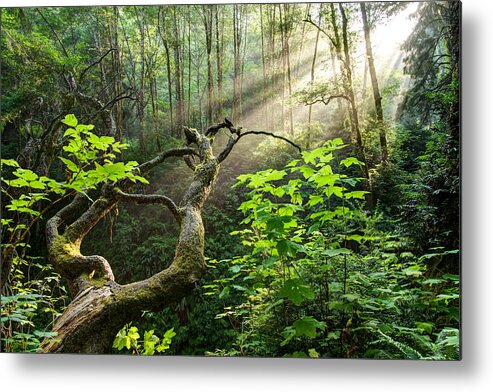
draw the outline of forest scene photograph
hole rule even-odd
[[[461,266],[460,262],[461,152],[461,3],[457,1],[427,2],[358,2],[30,7],[5,7],[1,9],[0,116],[1,148],[1,293],[0,352],[5,353],[68,353],[149,356],[177,355],[229,357],[461,360]]]

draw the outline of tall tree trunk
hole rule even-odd
[[[206,115],[206,125],[211,125],[213,122],[213,109],[215,106],[213,97],[214,91],[213,81],[212,58],[212,6],[204,5],[202,8],[203,18],[205,33],[206,42],[207,64],[207,92]]]
[[[381,150],[381,163],[385,165],[387,164],[388,157],[387,142],[385,128],[382,105],[382,99],[380,93],[374,62],[370,34],[370,28],[367,15],[365,3],[361,2],[360,5],[362,17],[366,48],[367,59],[371,80],[376,113],[378,130],[379,130],[379,135]]]
[[[245,62],[247,50],[248,36],[247,9],[246,11],[247,3],[242,6],[245,7],[242,12],[240,21],[242,26],[241,33],[243,36],[242,43],[243,41],[243,48],[241,52],[240,65],[240,75],[239,90],[239,94],[240,118],[243,118],[244,112],[243,90],[244,80],[244,72],[246,61]]]
[[[239,102],[240,98],[241,58],[241,14],[240,9],[241,5],[233,4],[233,59],[234,65],[233,88],[233,109],[232,118],[234,123],[239,121]]]
[[[262,70],[263,74],[262,83],[262,110],[264,121],[268,118],[267,97],[267,77],[266,60],[265,55],[264,32],[263,8],[263,7],[260,3],[260,22],[261,44]]]
[[[222,71],[222,62],[223,52],[222,54],[223,46],[223,37],[224,23],[222,23],[221,33],[220,34],[219,19],[219,6],[215,4],[215,24],[216,56],[217,87],[216,106],[216,120],[219,121],[223,118],[223,95],[222,78],[223,80]]]
[[[305,40],[306,25],[304,22],[302,25],[301,39],[298,53],[298,57],[296,63],[294,71],[295,77],[299,78],[299,73],[301,61],[301,57],[303,52]],[[308,3],[306,6],[305,15],[305,19],[309,18],[310,15],[311,3]]]
[[[192,60],[191,37],[191,6],[189,5],[187,6],[188,14],[187,12],[188,20],[188,35],[187,39],[188,47],[188,77],[187,100],[188,104],[187,109],[187,123],[191,123],[192,101],[192,88],[191,90],[192,82],[191,84],[192,76],[192,69],[191,64]]]
[[[318,49],[318,45],[320,34],[320,29],[317,29],[313,54],[310,75],[310,81],[313,83],[315,79],[315,68],[317,56]],[[311,137],[311,127],[310,127],[312,120],[312,105],[309,105],[308,114],[308,120],[309,128],[308,126],[307,145],[307,149],[311,148],[310,147]],[[318,20],[318,25],[322,24],[321,23],[322,13],[320,9]]]
[[[140,18],[138,14],[137,7],[134,7],[137,19],[139,24],[140,36],[140,63],[141,61],[138,95],[137,107],[139,124],[139,142],[140,152],[143,157],[147,156],[146,155],[146,151],[144,129],[145,103],[144,97],[145,81],[145,29],[144,25],[145,21],[145,8],[141,5],[140,14]]]
[[[112,62],[114,86],[114,97],[119,97],[123,92],[123,80],[124,78],[122,69],[123,67],[122,62],[123,54],[120,46],[119,39],[118,28],[120,16],[119,11],[119,7],[115,6],[113,9],[113,42],[111,47],[115,49],[112,53]],[[117,128],[116,133],[119,141],[123,141],[123,100],[118,100],[115,105],[116,107],[116,126]]]
[[[183,119],[183,103],[182,88],[181,84],[182,80],[181,62],[180,55],[180,43],[179,41],[180,37],[178,23],[178,19],[176,13],[176,8],[172,6],[173,32],[174,36],[173,40],[174,66],[174,75],[176,102],[176,123],[175,136],[181,135],[181,130],[184,124]]]
[[[340,2],[339,7],[342,19],[341,34],[342,32],[342,42],[339,34],[338,27],[335,18],[336,18],[335,13],[334,4],[330,3],[335,37],[336,51],[340,62],[343,79],[344,90],[349,104],[351,128],[352,128],[353,139],[355,140],[358,157],[364,164],[363,173],[368,182],[368,187],[370,187],[369,180],[369,172],[362,139],[359,122],[358,113],[356,105],[354,90],[352,76],[352,69],[348,33],[348,21],[344,7]]]
[[[288,98],[292,95],[291,66],[290,61],[290,51],[289,40],[291,32],[291,25],[290,5],[288,4],[284,4],[284,47],[284,51],[286,68],[286,72],[288,92]],[[290,104],[288,111],[289,117],[289,122],[290,132],[291,136],[294,136],[293,110]]]
[[[280,60],[282,73],[281,96],[281,129],[284,134],[285,128],[285,104],[286,82],[286,56],[285,37],[284,39],[285,33],[284,22],[282,9],[280,4],[277,4],[279,13],[279,21],[281,37],[281,41]]]
[[[169,115],[170,121],[169,125],[171,133],[174,129],[173,112],[173,104],[172,89],[173,91],[171,76],[172,75],[170,54],[169,43],[167,37],[167,32],[165,16],[166,14],[166,6],[160,6],[159,13],[161,16],[161,21],[162,22],[158,23],[159,32],[165,51],[166,62],[167,78],[168,106],[169,104]]]

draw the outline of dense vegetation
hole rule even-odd
[[[2,254],[1,265],[1,347],[3,352],[46,351],[121,352],[148,355],[168,354],[283,357],[450,359],[460,358],[460,266],[459,262],[460,166],[460,6],[459,2],[401,3],[362,3],[28,8],[1,9]]]

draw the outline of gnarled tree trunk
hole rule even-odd
[[[140,166],[140,171],[144,173],[170,156],[198,155],[200,162],[196,167],[189,158],[189,164],[195,168],[192,182],[178,207],[171,199],[161,195],[143,195],[129,194],[124,192],[130,185],[124,181],[118,186],[105,185],[100,198],[90,205],[88,209],[74,220],[72,215],[81,209],[85,196],[78,194],[68,206],[58,212],[47,224],[47,236],[49,257],[54,266],[68,282],[74,298],[54,327],[54,331],[58,333],[57,341],[47,344],[44,348],[46,352],[103,352],[108,349],[117,331],[127,322],[139,316],[143,310],[159,310],[179,300],[189,293],[200,278],[205,268],[203,253],[204,230],[200,211],[208,195],[219,168],[219,162],[212,152],[209,139],[195,130],[186,130],[187,139],[197,145],[197,151],[191,148],[176,149],[167,151]],[[133,202],[143,204],[161,204],[169,208],[180,226],[180,233],[173,262],[168,268],[145,280],[127,285],[120,285],[115,282],[109,263],[102,256],[83,256],[80,251],[81,243],[89,231],[119,202]],[[65,230],[61,233],[61,226],[65,226]]]
[[[282,139],[299,149],[296,145],[280,136],[261,131],[241,132],[241,128],[236,129],[227,118],[223,123],[212,126],[203,133],[185,127],[185,134],[189,147],[168,150],[137,167],[141,175],[171,157],[182,157],[194,173],[190,184],[181,201],[178,205],[165,195],[126,194],[133,183],[125,179],[116,184],[104,184],[100,197],[87,207],[87,196],[78,193],[71,203],[61,210],[47,222],[47,236],[49,259],[59,273],[68,281],[71,292],[74,298],[55,325],[54,330],[57,334],[56,341],[46,342],[44,352],[71,352],[100,353],[108,350],[117,332],[126,323],[140,316],[143,310],[157,311],[175,303],[191,292],[207,267],[204,260],[204,229],[201,216],[201,210],[210,192],[221,163],[241,137],[251,134],[264,134]],[[80,250],[83,239],[101,218],[122,202],[142,204],[161,204],[169,209],[180,227],[180,232],[173,261],[169,267],[145,280],[125,285],[118,284],[115,280],[109,263],[101,256],[83,256]],[[216,157],[212,152],[211,143],[218,131],[223,128],[229,129],[230,137],[222,152]]]

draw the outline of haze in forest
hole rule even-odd
[[[1,8],[1,115],[2,215],[0,345],[3,352],[114,354],[453,360],[461,359],[460,318],[460,171],[461,3],[456,1],[419,2],[307,3]]]

